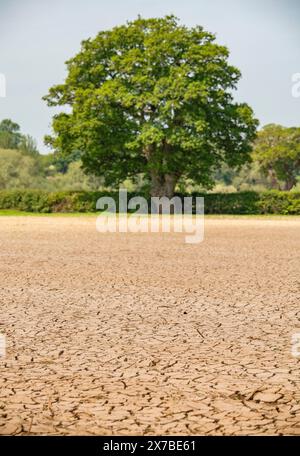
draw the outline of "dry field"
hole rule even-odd
[[[291,337],[300,327],[300,219],[206,219],[205,242],[197,245],[184,244],[183,234],[99,234],[95,228],[95,217],[0,217],[0,298],[1,302],[0,331],[7,338],[7,355],[0,358],[0,434],[103,434],[107,435],[254,434],[300,434],[300,358],[291,356]]]

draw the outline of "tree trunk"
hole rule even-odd
[[[175,175],[169,174],[158,174],[152,171],[151,176],[151,197],[162,197],[173,198],[177,181],[177,177]]]
[[[271,168],[268,171],[269,176],[270,178],[271,184],[271,188],[274,189],[280,190],[280,186],[277,179],[275,171]]]
[[[284,187],[284,191],[290,191],[294,186],[295,184],[296,186],[296,179],[293,177],[290,178],[285,181]]]
[[[179,175],[167,173],[162,173],[150,168],[151,189],[150,191],[151,197],[162,197],[173,198],[175,190],[175,187],[179,178]],[[144,149],[144,154],[148,162],[155,164],[155,148],[153,145],[147,145]],[[163,148],[165,155],[170,154],[170,147],[164,141]]]

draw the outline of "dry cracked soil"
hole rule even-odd
[[[0,434],[99,435],[249,435],[300,434],[299,357],[291,355],[291,336],[300,331],[300,219],[208,218],[205,224],[205,240],[200,244],[186,244],[182,233],[97,233],[94,217],[1,217],[0,222],[0,332],[6,336],[7,352],[0,359]]]

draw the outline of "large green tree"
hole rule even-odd
[[[107,185],[117,184],[140,173],[144,173],[150,180],[152,196],[172,196],[177,182],[182,178],[188,178],[199,184],[210,186],[213,180],[212,176],[216,169],[224,162],[232,166],[239,166],[248,160],[257,125],[250,107],[245,104],[234,103],[232,94],[240,77],[240,72],[228,63],[228,49],[215,43],[215,36],[198,26],[190,28],[180,25],[176,17],[168,16],[160,19],[139,19],[108,31],[100,32],[95,38],[84,41],[80,52],[67,63],[68,74],[64,83],[51,88],[45,99],[50,106],[69,106],[69,111],[54,116],[53,125],[54,135],[45,139],[54,149],[65,155],[72,154],[74,150],[80,150],[84,169],[88,172],[104,176]]]
[[[289,128],[274,124],[268,124],[259,132],[255,142],[254,153],[254,158],[260,165],[263,172],[270,177],[273,188],[282,189],[288,191],[292,189],[297,184],[297,178],[300,173],[300,128],[293,127]],[[283,182],[283,187],[280,183]]]

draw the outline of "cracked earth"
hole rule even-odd
[[[291,335],[300,330],[300,219],[206,219],[204,242],[198,245],[184,244],[184,234],[99,234],[95,228],[95,217],[0,217],[0,332],[6,335],[7,347],[6,357],[0,357],[0,434],[119,435],[272,435],[277,434],[300,435],[300,359],[291,355]]]

